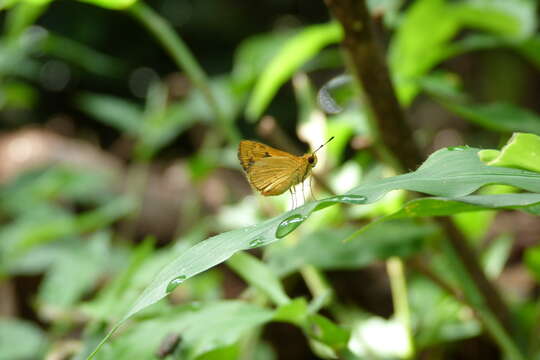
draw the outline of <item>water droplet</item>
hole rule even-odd
[[[358,195],[349,194],[345,195],[339,195],[332,198],[331,198],[333,201],[352,204],[362,204],[366,203],[367,199],[367,197],[362,195]]]
[[[446,148],[450,151],[463,151],[470,148],[468,147],[470,146],[465,145],[463,146],[454,146],[448,147]]]
[[[167,286],[166,291],[168,293],[172,292],[173,290],[187,279],[187,276],[185,275],[181,275],[176,277],[169,282]]]
[[[249,246],[253,248],[258,247],[264,244],[264,237],[260,236],[259,236],[249,242]]]
[[[284,237],[293,231],[307,218],[299,214],[295,214],[284,220],[278,225],[276,232],[276,237],[278,238],[282,238]]]

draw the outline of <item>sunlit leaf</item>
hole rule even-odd
[[[330,24],[314,25],[310,26],[304,29],[289,39],[275,55],[261,74],[247,105],[246,112],[246,116],[253,120],[257,120],[262,114],[278,90],[293,74],[299,68],[311,58],[317,54],[322,48],[330,44],[338,42],[342,35],[342,31],[339,25],[335,23],[329,23]]]
[[[494,166],[514,167],[533,171],[540,172],[540,164],[539,160],[540,154],[540,136],[532,134],[519,133],[515,133],[504,147],[499,151],[482,150],[479,154],[480,158],[489,165]]]
[[[125,9],[131,6],[138,1],[136,0],[78,0],[80,1],[92,4],[98,6],[110,9],[117,10]]]

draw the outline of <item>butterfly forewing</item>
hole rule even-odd
[[[254,141],[245,140],[240,143],[238,156],[251,184],[264,195],[278,195],[284,192],[292,186],[298,183],[305,171],[305,162],[302,158]]]
[[[273,148],[269,146],[255,141],[248,140],[244,140],[239,143],[238,157],[244,170],[246,171],[257,161],[265,158],[274,157],[289,157],[296,158],[296,156],[280,150]]]

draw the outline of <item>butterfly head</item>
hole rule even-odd
[[[313,153],[311,154],[305,154],[304,157],[305,158],[307,162],[309,167],[315,167],[315,166],[317,163],[317,156]]]
[[[314,153],[304,155],[310,167],[314,167],[317,163],[317,156],[314,154],[335,137],[332,136],[331,138],[314,151],[312,152]]]

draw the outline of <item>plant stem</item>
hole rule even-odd
[[[225,114],[221,109],[218,102],[211,89],[207,76],[183,41],[166,21],[150,7],[141,1],[136,1],[128,10],[131,14],[147,28],[168,52],[176,63],[179,68],[183,69],[194,85],[200,89],[209,106],[214,113],[221,129],[227,137],[230,142],[235,144],[240,140],[240,136]]]
[[[420,164],[422,156],[413,139],[412,131],[408,125],[395,93],[388,68],[379,46],[365,0],[324,0],[332,15],[342,24],[344,31],[344,39],[342,45],[351,71],[358,84],[362,86],[363,99],[367,103],[377,120],[378,133],[382,144],[399,162],[403,169],[415,169]],[[448,238],[448,242],[456,253],[460,263],[465,270],[464,274],[485,301],[486,307],[479,309],[479,316],[486,317],[483,321],[487,329],[505,352],[514,359],[521,359],[520,355],[508,334],[504,329],[509,327],[509,312],[496,290],[486,277],[475,258],[474,253],[459,230],[455,226],[449,218],[436,218],[436,220],[445,231]]]
[[[390,281],[394,310],[396,319],[401,322],[406,331],[409,345],[409,351],[406,357],[408,359],[414,358],[414,354],[415,352],[412,332],[408,299],[406,280],[403,261],[398,257],[392,257],[386,261],[387,270]]]
[[[317,312],[331,302],[333,291],[329,286],[326,280],[318,269],[311,265],[306,265],[300,268],[300,272],[306,284],[310,291],[313,296],[313,300],[310,305],[310,312]]]

